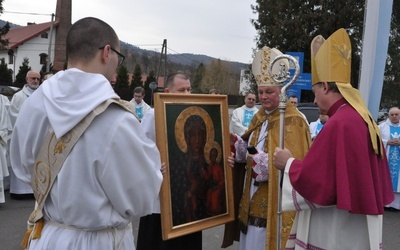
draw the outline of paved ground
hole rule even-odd
[[[6,195],[6,203],[0,203],[0,250],[16,250],[21,249],[20,244],[26,230],[26,221],[34,206],[34,200],[13,200],[9,198],[9,194],[7,190]],[[223,232],[223,226],[213,228],[203,231],[203,249],[208,250],[219,249],[222,242]],[[138,231],[138,220],[133,220],[133,228],[135,239]],[[238,245],[236,242],[234,245],[225,249],[230,250],[238,250]]]
[[[13,200],[9,199],[9,195],[6,191],[6,203],[0,204],[0,250],[14,250],[21,249],[20,244],[21,241],[25,232],[26,225],[26,221],[34,205],[34,200]],[[383,249],[388,250],[395,250],[400,249],[400,212],[387,212],[384,214],[383,237]],[[203,250],[210,250],[221,249],[220,247],[223,235],[223,226],[220,226],[203,231]],[[137,235],[138,227],[138,220],[134,220],[133,223],[134,234]],[[238,245],[236,242],[234,245],[225,249],[230,250],[238,250]]]

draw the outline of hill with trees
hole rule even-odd
[[[239,83],[241,70],[248,68],[248,64],[223,60],[204,55],[186,53],[182,54],[167,54],[166,56],[156,51],[142,49],[137,46],[121,41],[121,53],[126,56],[124,63],[117,71],[118,76],[115,87],[117,92],[126,99],[130,98],[131,89],[139,84],[144,84],[146,91],[151,92],[148,86],[151,79],[155,79],[166,76],[170,73],[177,71],[181,71],[187,74],[191,79],[195,79],[195,84],[194,93],[207,93],[210,89],[215,88],[220,90],[222,94],[239,94]],[[30,66],[28,57],[26,62],[25,60],[24,65],[20,65],[20,69],[24,72],[16,72],[19,77],[26,73],[26,68]],[[141,83],[140,76],[151,77]],[[0,20],[0,27],[3,27],[7,22]],[[10,28],[19,26],[9,22]],[[20,78],[13,85],[21,85]],[[9,74],[9,71],[3,71],[4,74]],[[6,75],[2,78],[8,79],[8,75]]]

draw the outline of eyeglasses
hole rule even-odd
[[[35,77],[30,77],[30,79],[39,81],[40,79],[41,78]]]
[[[110,46],[110,49],[115,52],[118,56],[118,66],[120,66],[123,62],[125,60],[125,56],[123,55],[115,49],[114,48]],[[99,47],[99,50],[101,50],[105,48],[105,46],[101,46],[103,47]]]

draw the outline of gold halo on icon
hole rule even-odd
[[[221,161],[222,154],[221,149],[221,147],[219,143],[215,141],[213,141],[211,142],[206,144],[205,147],[204,151],[205,159],[208,165],[209,163],[210,165],[210,152],[212,148],[216,148],[218,153],[216,161],[218,163],[222,162]]]
[[[179,148],[183,153],[187,153],[187,146],[184,133],[184,126],[188,118],[194,115],[200,116],[203,120],[206,126],[207,134],[205,149],[209,143],[214,141],[214,128],[212,120],[209,114],[202,108],[195,106],[191,106],[182,111],[177,118],[175,124],[175,136],[176,142]]]

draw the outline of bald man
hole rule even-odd
[[[21,90],[14,95],[11,101],[9,113],[10,113],[10,119],[14,127],[15,123],[20,110],[23,104],[28,97],[39,87],[40,79],[40,75],[37,71],[31,70],[27,72],[26,79],[26,83]],[[10,168],[10,197],[14,199],[22,199],[33,198],[33,192],[31,186],[19,180],[14,174],[13,170]]]
[[[400,189],[399,187],[400,181],[398,173],[399,173],[399,160],[398,156],[400,151],[400,109],[397,107],[391,107],[388,113],[388,119],[380,124],[379,125],[383,143],[386,150],[387,157],[389,165],[392,181],[392,185],[394,193],[395,199],[394,201],[386,206],[386,209],[392,211],[400,211]]]

